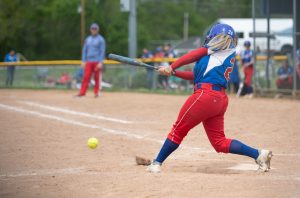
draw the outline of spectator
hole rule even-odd
[[[278,79],[276,81],[276,85],[278,89],[292,89],[293,85],[293,68],[288,64],[288,60],[287,60],[285,61],[284,61],[282,66],[278,69],[277,76],[278,74]]]
[[[99,28],[98,24],[94,23],[90,26],[90,29],[91,35],[86,38],[83,48],[82,53],[82,60],[84,68],[84,74],[80,91],[78,95],[76,96],[80,97],[85,96],[87,90],[89,85],[90,79],[93,72],[94,74],[95,85],[94,88],[94,94],[95,98],[99,96],[99,90],[102,68],[103,70],[103,64],[105,53],[105,48],[106,48],[104,39],[99,33]]]
[[[68,87],[66,88],[71,88],[71,84],[72,78],[68,73],[63,73],[60,77],[56,82],[56,85],[65,85]]]
[[[149,89],[153,89],[155,85],[154,84],[155,80],[154,79],[155,75],[155,71],[152,69],[146,68],[147,72],[147,84]],[[146,48],[144,48],[143,51],[143,53],[141,57],[142,59],[146,59],[153,58],[153,55],[151,51],[150,51]],[[147,63],[151,65],[154,63]]]
[[[164,53],[161,46],[158,46],[156,49],[156,51],[153,57],[155,59],[160,59],[164,57]],[[162,81],[161,79],[161,75],[159,75],[158,78],[158,85],[161,89],[163,87],[161,81]],[[163,63],[160,62],[155,62],[154,65],[158,67]]]
[[[172,58],[174,58],[178,55],[177,54],[173,48],[172,48],[171,44],[167,44],[166,43],[165,48],[167,48],[169,54],[171,54]]]
[[[170,88],[169,81],[169,77],[164,75],[159,75],[158,80],[160,85],[163,89],[168,90]],[[163,53],[163,57],[166,58],[174,58],[174,55],[170,47],[170,45],[166,44],[165,46],[164,44]],[[161,65],[162,66],[166,67],[170,65],[170,63],[168,62],[162,62]]]
[[[250,48],[251,44],[250,41],[245,41],[244,44],[245,49],[241,54],[241,61],[244,73],[244,80],[243,87],[241,91],[241,96],[245,96],[246,95],[251,98],[253,96],[252,79],[254,71],[253,65],[254,63],[253,55],[253,51]]]
[[[230,74],[229,86],[228,87],[229,92],[232,92],[237,93],[239,88],[240,81],[239,72],[238,65],[238,61],[236,60],[233,66],[233,69],[231,73]]]
[[[56,82],[54,77],[52,76],[48,76],[46,81],[47,85],[46,83],[47,87],[55,87]]]
[[[44,84],[47,78],[49,73],[49,69],[46,67],[38,67],[37,70],[36,78],[37,78],[38,83],[40,83]]]
[[[7,88],[8,86],[12,86],[13,84],[15,69],[15,65],[10,65],[12,66],[8,66],[7,69],[6,84]],[[17,62],[17,57],[15,52],[12,48],[8,54],[7,53],[4,59],[4,62]]]
[[[156,49],[156,53],[154,54],[154,58],[163,58],[164,57],[164,53],[161,46],[158,46]],[[159,63],[154,64],[157,66],[158,66],[161,64]]]
[[[184,83],[188,83],[184,81],[180,78],[178,78],[174,76],[170,76],[168,82],[169,86],[173,89],[179,89],[181,88],[181,84]],[[170,58],[176,58],[177,54],[173,48],[172,47],[170,43],[166,44],[165,43],[164,49],[165,53],[165,57]],[[177,70],[184,70],[184,68],[180,68]],[[170,64],[173,62],[168,62],[170,66]]]

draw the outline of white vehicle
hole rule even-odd
[[[284,53],[291,52],[293,44],[292,32],[293,20],[290,18],[285,18],[283,19],[270,19],[270,34],[274,35],[270,40],[270,48],[272,51]],[[239,38],[238,45],[238,51],[243,50],[243,45],[246,40],[251,42],[251,47],[253,47],[253,18],[222,18],[216,21],[222,23],[228,24],[234,28]],[[263,34],[267,33],[267,19],[256,19],[256,34]],[[267,37],[256,37],[256,46],[264,53],[267,49]]]

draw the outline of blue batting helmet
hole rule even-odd
[[[210,38],[212,38],[219,34],[229,35],[233,40],[235,37],[235,33],[234,29],[230,26],[226,24],[225,24],[218,23],[214,25],[210,30],[207,36]]]
[[[212,27],[207,34],[205,43],[203,44],[207,47],[214,51],[229,49],[235,48],[237,44],[237,38],[234,30],[230,25],[218,23],[213,26]]]
[[[251,46],[251,45],[250,41],[245,41],[244,44],[244,46]]]

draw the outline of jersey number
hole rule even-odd
[[[233,69],[233,67],[228,67],[225,72],[224,74],[224,78],[225,77],[228,82],[230,78],[230,76],[229,76]]]

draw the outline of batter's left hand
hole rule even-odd
[[[173,70],[170,66],[166,67],[161,67],[163,66],[159,67],[158,71],[161,75],[170,76],[172,75],[173,71]]]
[[[95,69],[95,71],[100,70],[102,69],[103,65],[100,61],[96,66]]]

